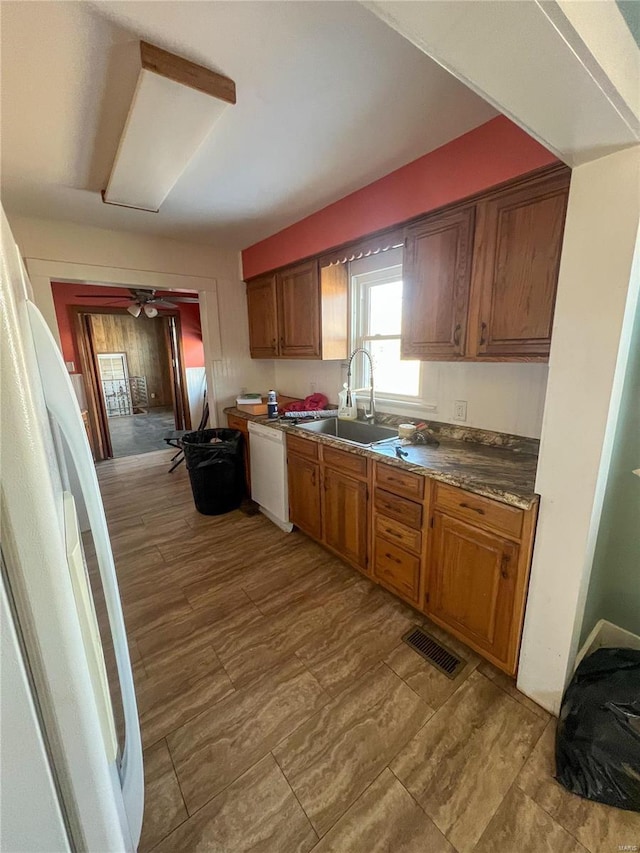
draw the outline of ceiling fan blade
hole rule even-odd
[[[101,299],[110,298],[110,301],[130,301],[132,297],[108,297],[92,294],[76,294],[76,298],[90,298]]]
[[[178,303],[184,303],[199,304],[199,299],[190,297],[171,297],[172,301]]]
[[[152,305],[157,307],[168,308],[172,308],[176,307],[174,303],[170,301],[168,301],[161,299],[153,299],[146,303],[147,304]]]

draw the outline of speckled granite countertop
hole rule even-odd
[[[400,460],[395,453],[396,441],[370,447],[360,447],[329,436],[302,429],[285,421],[271,421],[264,416],[253,416],[232,407],[224,410],[228,414],[254,421],[359,455],[379,460],[399,468],[412,471],[522,509],[529,509],[540,499],[534,490],[537,461],[537,441],[491,432],[430,422],[429,427],[440,442],[439,446],[402,444],[402,448],[409,455]],[[389,418],[382,418],[381,422],[391,422]]]

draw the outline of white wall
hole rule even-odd
[[[546,402],[536,487],[542,495],[517,686],[543,706],[557,713],[565,683],[577,648],[616,427],[640,278],[632,269],[640,219],[640,145],[576,168],[572,176],[555,313]]]
[[[437,409],[404,407],[381,401],[377,403],[377,410],[405,415],[410,418],[424,417],[428,420],[451,423],[461,423],[454,420],[454,401],[467,400],[467,426],[536,438],[540,437],[547,381],[548,369],[547,364],[509,364],[425,362],[423,366],[423,398]],[[275,386],[278,391],[293,396],[304,397],[316,390],[326,394],[331,402],[337,402],[337,394],[346,378],[346,370],[343,362],[299,361],[275,360]]]
[[[265,391],[274,381],[274,367],[269,363],[256,362],[249,359],[247,314],[245,289],[240,280],[239,252],[156,237],[84,226],[61,220],[48,220],[9,216],[11,227],[22,254],[25,258],[126,269],[135,272],[182,275],[201,278],[200,295],[207,374],[214,389],[218,411],[212,413],[212,421],[223,424],[222,408],[231,404],[242,387],[248,384]],[[53,301],[47,281],[33,283],[38,305],[58,338]],[[217,299],[207,298],[211,280],[215,280]],[[218,337],[211,332],[219,329],[222,346],[219,352],[217,346]]]

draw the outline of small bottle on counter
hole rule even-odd
[[[267,413],[269,419],[278,419],[278,411],[277,396],[275,390],[271,390],[268,392],[267,407]]]

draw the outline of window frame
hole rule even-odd
[[[349,273],[350,306],[350,341],[351,351],[360,347],[368,349],[367,342],[371,341],[396,340],[401,341],[401,334],[385,335],[371,335],[366,333],[369,314],[369,296],[372,286],[396,282],[402,279],[402,263],[401,250],[391,250],[387,258],[384,253],[366,259],[366,265],[372,269],[357,272],[358,266],[363,266],[362,261],[351,263]],[[388,391],[380,392],[376,390],[376,402],[387,402],[395,407],[408,407],[424,408],[423,391],[423,363],[419,361],[418,390],[416,395],[394,394]],[[369,361],[360,356],[354,359],[352,374],[352,388],[363,388],[369,386]]]

